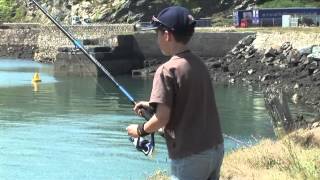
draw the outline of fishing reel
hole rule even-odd
[[[131,141],[138,151],[140,151],[145,154],[144,155],[148,156],[152,156],[153,151],[155,146],[154,139],[154,133],[150,134],[150,139],[145,138],[141,137],[136,138],[130,137],[129,140]]]
[[[152,133],[148,136],[150,136],[150,139],[148,139],[144,137],[140,137],[136,138],[130,137],[129,139],[133,144],[136,148],[137,150],[142,152],[147,156],[151,156],[155,147],[155,144],[154,133]],[[143,107],[144,110],[141,115],[145,120],[149,120],[153,115],[155,111],[155,109],[151,106],[147,108],[145,107]]]

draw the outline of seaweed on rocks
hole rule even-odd
[[[239,41],[238,44],[223,57],[219,58],[210,58],[205,60],[213,80],[220,82],[238,83],[259,84],[265,89],[265,95],[268,89],[278,89],[273,92],[283,90],[289,98],[287,99],[294,99],[292,102],[306,105],[312,108],[316,113],[320,113],[320,66],[319,59],[313,58],[308,53],[302,52],[294,48],[290,42],[285,42],[279,47],[271,47],[263,52],[261,52],[254,48],[252,43],[255,39],[255,35],[250,35]],[[293,120],[295,128],[292,128],[293,125],[285,125],[293,129],[304,126],[303,119],[297,117]],[[299,124],[295,122],[299,120]]]

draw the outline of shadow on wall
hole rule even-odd
[[[96,44],[87,46],[84,44],[89,52],[113,75],[127,74],[131,74],[131,70],[136,69],[142,68],[145,57],[140,49],[136,40],[133,35],[117,35],[116,38],[116,45],[112,47]],[[58,49],[59,53],[57,54],[55,63],[54,64],[54,71],[57,76],[61,75],[90,76],[104,76],[105,74],[80,51],[72,47],[62,47]],[[82,42],[95,42],[93,41],[85,40]]]
[[[255,33],[242,33],[218,32],[216,33],[195,33],[189,44],[190,47],[194,53],[202,57],[221,57],[225,56],[228,51],[230,51],[242,38]],[[147,59],[163,57],[162,53],[158,47],[156,40],[156,34],[152,32],[145,32],[141,33],[138,33],[134,35],[140,49],[140,50]]]

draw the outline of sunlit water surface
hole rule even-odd
[[[117,179],[144,179],[157,170],[169,170],[169,161],[164,141],[160,136],[156,136],[156,152],[153,158],[145,157],[142,153],[137,151],[129,141],[125,129],[128,124],[142,122],[142,119],[134,115],[130,102],[105,78],[97,80],[91,77],[55,77],[52,65],[36,63],[30,60],[0,59],[0,179],[9,180],[23,180],[27,179],[38,180],[67,180],[92,179],[96,180]],[[269,118],[266,112],[261,91],[257,88],[249,87],[215,85],[216,97],[225,136],[225,142],[226,152],[248,143],[255,143],[255,139],[266,137],[273,138],[273,133]],[[150,92],[152,83],[152,79],[136,79],[126,76],[115,77],[137,100],[147,99]],[[42,82],[37,85],[30,83],[35,72],[39,72]]]

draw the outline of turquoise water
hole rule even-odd
[[[132,106],[124,96],[118,92],[106,78],[96,79],[88,77],[55,77],[53,71],[53,65],[41,64],[28,60],[0,59],[0,179],[10,180],[31,179],[35,180],[40,179],[52,180],[89,179],[99,180],[112,179],[144,179],[158,169],[169,170],[169,162],[164,141],[161,137],[156,136],[156,152],[153,158],[146,157],[140,152],[136,151],[128,139],[125,129],[128,124],[143,121],[132,112]],[[265,109],[261,92],[257,89],[252,87],[231,86],[215,85],[216,96],[224,133],[246,143],[254,143],[256,139],[264,137],[273,137],[272,127]],[[119,76],[115,78],[138,100],[147,99],[151,89],[151,79],[136,79],[126,76]],[[227,137],[225,137],[225,145],[227,152],[242,145]],[[30,82],[35,72],[39,72],[42,82],[36,87]]]

